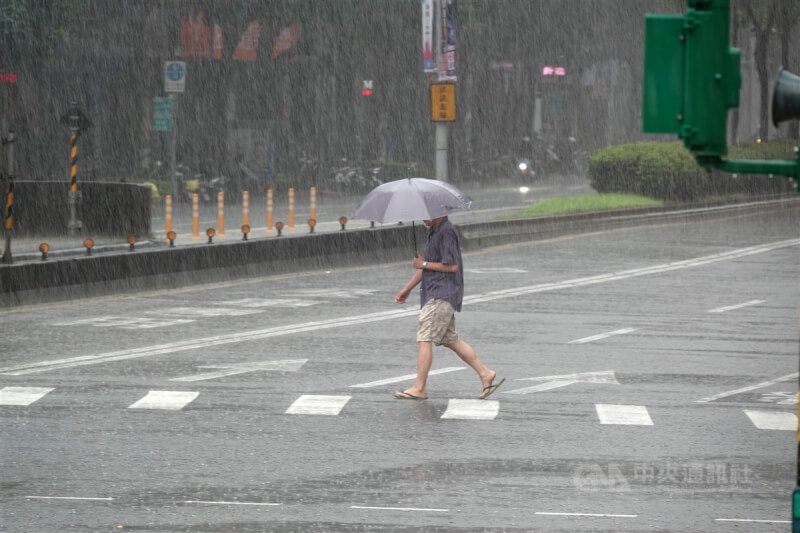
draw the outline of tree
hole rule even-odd
[[[775,24],[778,13],[778,3],[770,1],[763,2],[748,1],[744,3],[747,16],[753,28],[756,39],[754,58],[760,89],[760,98],[759,115],[760,119],[759,136],[763,141],[768,140],[769,128],[769,90],[770,74],[768,70],[768,56],[770,35]]]
[[[794,56],[795,61],[793,63],[790,55],[790,51],[792,32],[793,28],[800,22],[800,4],[795,0],[776,0],[778,14],[777,27],[781,45],[781,60],[782,66],[797,74],[800,66],[797,61],[797,55]],[[796,139],[800,138],[800,123],[793,121],[789,125],[789,137]]]

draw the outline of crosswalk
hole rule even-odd
[[[302,394],[282,412],[286,415],[315,416],[337,416],[342,414],[353,399],[352,395],[336,395]],[[639,426],[652,426],[657,425],[646,405],[594,404],[595,422],[604,425]],[[489,421],[502,417],[501,400],[487,400],[447,398],[447,406],[440,418],[454,420]],[[201,397],[201,391],[149,390],[141,398],[126,407],[131,410],[181,411]],[[760,430],[797,431],[798,419],[794,412],[775,409],[741,409],[742,415]],[[37,404],[47,406],[47,396],[54,392],[55,388],[45,387],[7,386],[0,389],[0,407],[22,408]]]

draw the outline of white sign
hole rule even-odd
[[[170,93],[182,93],[185,91],[186,71],[186,63],[182,61],[165,61],[164,74],[165,92]]]

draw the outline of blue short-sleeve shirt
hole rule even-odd
[[[422,273],[421,292],[421,307],[431,299],[442,299],[448,301],[457,312],[461,310],[464,289],[462,260],[457,231],[449,219],[445,219],[437,225],[429,229],[428,240],[423,253],[425,260],[429,262],[433,262],[458,265],[458,270],[454,273],[447,273],[424,269]]]

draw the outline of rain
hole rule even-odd
[[[800,219],[798,147],[800,106],[800,4],[795,0],[1,0],[0,10],[0,263],[0,531],[263,531],[290,532],[703,531],[730,526],[783,532],[800,483],[796,440]],[[713,99],[675,80],[675,52],[698,24],[693,9],[715,11],[730,34],[714,77]],[[646,61],[652,16],[680,32]],[[442,344],[428,338],[421,310],[436,291]],[[716,112],[724,120],[697,126],[684,111]],[[709,128],[716,142],[698,143]]]

